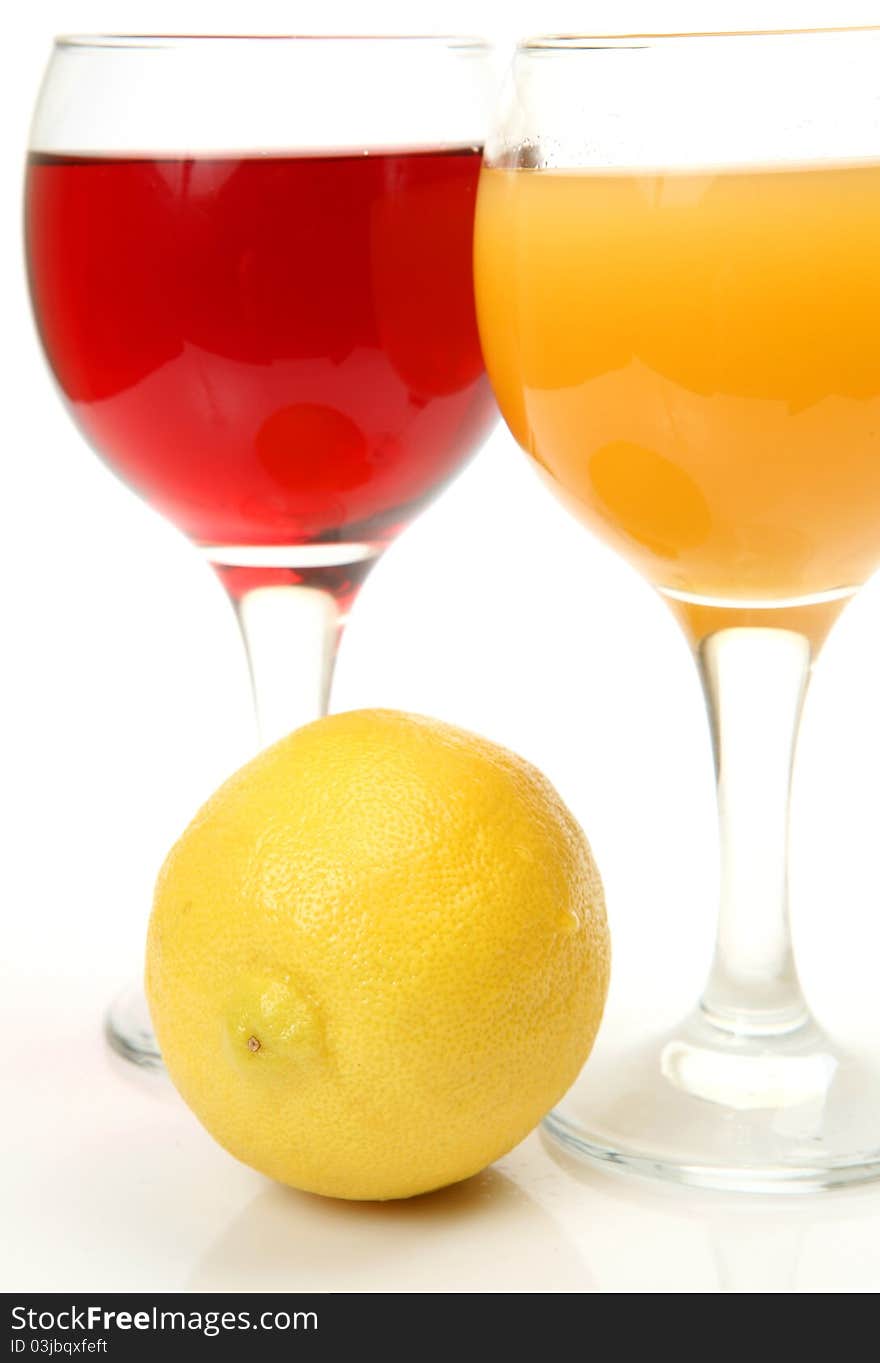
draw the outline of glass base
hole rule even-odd
[[[108,1010],[105,1021],[105,1035],[111,1047],[118,1055],[131,1062],[147,1068],[162,1069],[163,1064],[151,1023],[144,993],[140,986],[134,985],[125,990],[114,999]]]
[[[839,1048],[810,1020],[784,1034],[754,1036],[724,1032],[699,1012],[670,1033],[636,1049],[592,1059],[582,1076],[544,1123],[548,1134],[569,1152],[604,1166],[691,1186],[754,1193],[808,1192],[880,1178],[880,1070]]]

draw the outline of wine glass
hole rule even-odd
[[[788,804],[794,745],[810,668],[835,617],[880,561],[880,30],[747,34],[540,38],[520,44],[487,151],[478,197],[475,260],[478,319],[490,378],[512,433],[571,512],[642,571],[675,613],[691,641],[705,691],[716,757],[721,839],[721,909],[714,963],[699,1005],[678,1027],[631,1050],[612,1041],[546,1123],[552,1137],[583,1157],[683,1183],[748,1190],[814,1189],[880,1175],[880,1081],[875,1070],[831,1041],[810,1015],[794,967],[786,890]]]
[[[358,589],[382,552],[478,446],[495,417],[477,334],[471,260],[474,207],[492,76],[488,45],[471,39],[108,36],[61,37],[54,45],[32,125],[26,189],[26,237],[31,293],[41,339],[62,394],[80,430],[122,478],[188,536],[215,570],[234,605],[248,653],[260,733],[264,744],[325,712],[341,632]],[[160,1061],[140,989],[123,995],[109,1011],[108,1036],[118,1051],[143,1064]]]

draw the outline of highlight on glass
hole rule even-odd
[[[261,739],[265,743],[326,711],[338,643],[356,594],[381,553],[476,450],[498,415],[484,370],[475,316],[472,271],[473,220],[482,144],[494,82],[488,45],[471,38],[332,38],[109,36],[61,37],[54,46],[33,121],[26,187],[26,235],[31,294],[44,349],[71,416],[95,449],[126,482],[188,536],[218,574],[235,609],[248,652]],[[145,1064],[159,1061],[140,989],[124,994],[109,1012],[108,1035],[118,1051]]]
[[[621,553],[656,587],[690,639],[705,691],[716,758],[721,840],[721,910],[714,963],[699,1005],[670,1033],[615,1048],[612,1038],[547,1124],[551,1134],[572,1151],[599,1161],[693,1184],[744,1189],[812,1189],[880,1175],[880,1078],[874,1068],[838,1047],[812,1018],[799,985],[790,936],[786,883],[788,801],[794,747],[805,688],[825,635],[848,600],[880,563],[880,105],[877,101],[880,30],[799,33],[541,38],[520,44],[486,154],[478,201],[475,260],[478,314],[487,367],[506,422],[554,492],[586,527]]]

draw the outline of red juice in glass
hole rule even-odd
[[[232,591],[279,576],[271,570],[221,567],[242,546],[361,544],[378,548],[396,534],[478,446],[495,418],[475,320],[471,256],[479,151],[467,149],[359,154],[154,157],[30,156],[26,196],[30,279],[41,336],[58,382],[84,434],[129,484],[213,557]]]

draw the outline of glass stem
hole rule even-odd
[[[232,598],[245,644],[251,679],[260,744],[264,747],[327,712],[335,662],[345,620],[339,601],[331,591],[304,585],[275,584],[254,587]]]
[[[790,790],[796,738],[812,661],[809,640],[794,631],[769,628],[731,628],[716,632],[701,641],[697,657],[712,725],[719,807],[721,871],[720,917],[714,961],[700,1006],[708,1021],[724,1031],[745,1036],[766,1036],[794,1031],[810,1017],[796,973],[789,922],[787,867]]]

